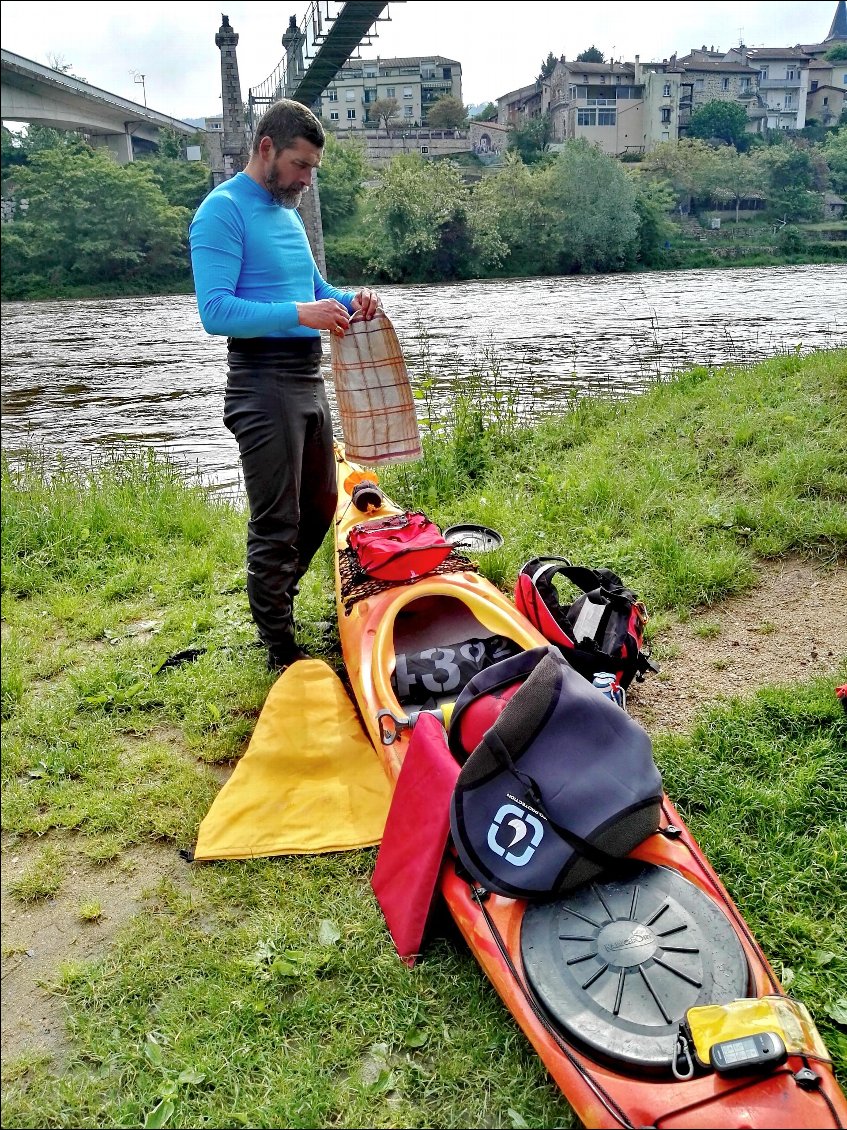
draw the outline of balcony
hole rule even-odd
[[[759,90],[764,91],[782,89],[794,89],[799,90],[801,83],[800,78],[789,79],[785,78],[771,78],[767,79],[760,79],[758,83]]]

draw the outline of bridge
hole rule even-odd
[[[282,39],[285,55],[273,73],[261,84],[250,88],[248,103],[251,128],[254,124],[258,109],[286,96],[311,108],[347,60],[363,45],[371,46],[371,37],[377,35],[376,23],[391,19],[388,3],[371,0],[330,4],[329,0],[313,0],[298,28],[293,15]]]
[[[61,130],[79,130],[89,136],[93,143],[108,146],[121,164],[131,162],[136,154],[157,147],[161,130],[166,128],[188,136],[197,134],[197,127],[122,98],[66,74],[3,49],[0,53],[0,114],[4,121],[33,122]]]

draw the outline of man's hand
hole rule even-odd
[[[382,306],[377,293],[367,288],[363,288],[358,291],[353,299],[351,304],[354,310],[362,315],[365,320],[370,320]]]
[[[334,299],[325,299],[307,303],[297,303],[296,307],[300,325],[310,328],[321,330],[328,330],[339,336],[343,336],[349,324],[350,316],[346,307]]]

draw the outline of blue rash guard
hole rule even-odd
[[[325,282],[315,264],[302,219],[297,211],[275,204],[270,193],[243,171],[216,187],[199,206],[189,230],[193,274],[201,322],[209,334],[240,338],[268,337],[291,338],[319,337],[321,331],[300,325],[295,304],[330,298],[338,300],[352,313],[353,292],[341,291]]]

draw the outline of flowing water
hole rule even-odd
[[[453,391],[466,386],[470,376],[503,394],[511,408],[526,415],[564,411],[575,396],[596,395],[612,398],[631,395],[685,367],[762,359],[775,353],[847,346],[847,270],[842,265],[822,265],[480,281],[379,288],[400,339],[414,384],[427,388],[420,412],[431,417],[446,411]],[[221,422],[226,365],[226,342],[202,331],[193,295],[4,304],[2,323],[2,444],[10,458],[32,448],[73,461],[95,459],[113,449],[152,448],[184,463],[187,472],[226,490],[239,489],[238,447]],[[331,378],[325,346],[325,370],[332,400]]]

